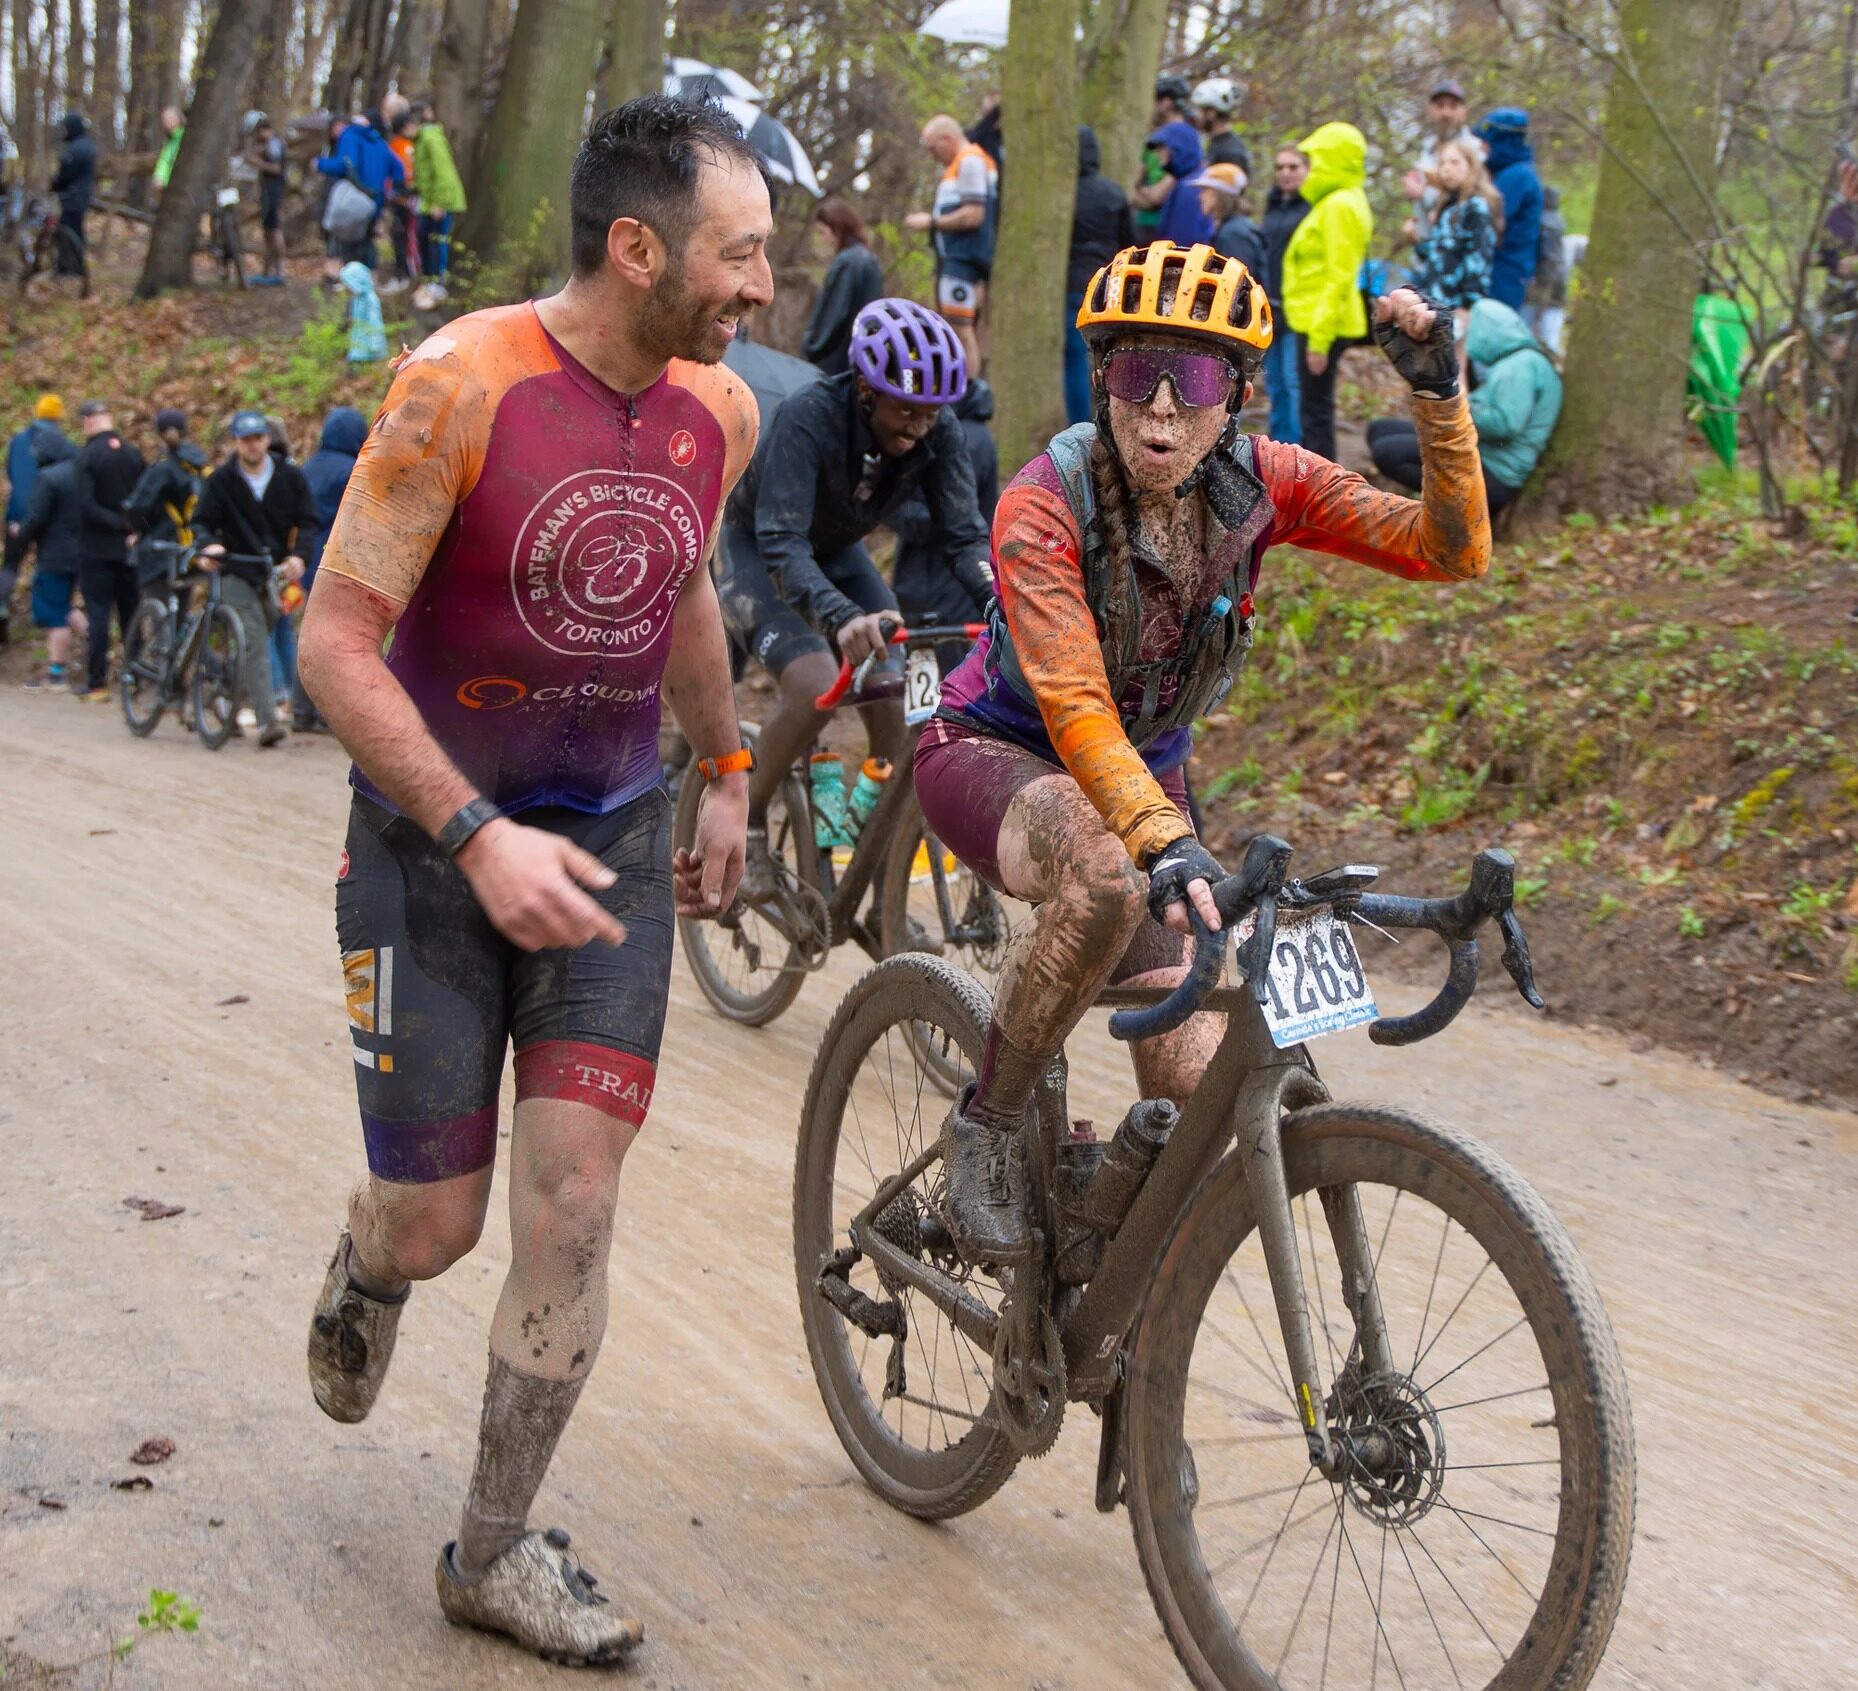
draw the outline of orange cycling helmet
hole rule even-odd
[[[1098,342],[1118,334],[1143,331],[1177,334],[1212,342],[1235,351],[1243,364],[1254,365],[1273,341],[1273,314],[1263,289],[1241,261],[1221,255],[1205,243],[1186,248],[1165,240],[1121,251],[1091,279],[1075,324],[1087,341]]]

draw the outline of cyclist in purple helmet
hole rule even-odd
[[[762,725],[749,802],[749,837],[743,896],[763,899],[775,889],[766,831],[766,809],[783,776],[824,723],[812,702],[835,678],[841,655],[857,662],[886,648],[885,620],[899,621],[897,601],[862,542],[914,495],[926,502],[942,528],[942,564],[983,605],[992,593],[989,528],[978,507],[972,464],[953,406],[968,389],[967,365],[958,338],[941,316],[909,300],[881,297],[856,315],[850,347],[850,370],[797,391],[763,422],[759,447],[726,507],[716,565],[724,615],[733,639],[777,680],[779,700]],[[892,700],[861,707],[874,756],[897,760],[904,746],[901,703]]]

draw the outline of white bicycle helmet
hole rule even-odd
[[[1218,77],[1205,80],[1194,87],[1190,99],[1194,107],[1211,110],[1227,117],[1236,109],[1240,99],[1240,88],[1231,78]]]

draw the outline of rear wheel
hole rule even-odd
[[[1128,1378],[1126,1475],[1136,1546],[1163,1625],[1193,1683],[1204,1691],[1284,1691],[1375,1684],[1385,1656],[1390,1684],[1576,1691],[1595,1675],[1619,1608],[1633,1528],[1635,1465],[1624,1371],[1599,1297],[1569,1238],[1530,1187],[1495,1154],[1462,1135],[1392,1111],[1328,1105],[1292,1114],[1283,1124],[1286,1173],[1325,1389],[1321,1409],[1351,1452],[1334,1482],[1309,1464],[1241,1159],[1217,1167],[1174,1229],[1137,1326]],[[1364,1361],[1327,1217],[1351,1193],[1358,1201],[1393,1367],[1372,1373]]]
[[[127,724],[135,735],[146,737],[157,727],[166,706],[169,673],[173,658],[174,622],[166,606],[158,601],[146,598],[138,607],[125,636],[122,667],[119,679],[122,707]]]
[[[918,1039],[933,1039],[945,1064],[972,1079],[992,1004],[975,983],[935,957],[910,955],[886,959],[856,984],[833,1016],[809,1078],[801,1123],[794,1188],[795,1262],[803,1324],[817,1382],[836,1433],[860,1474],[891,1507],[925,1519],[947,1518],[978,1507],[1006,1481],[1018,1457],[993,1408],[992,1355],[912,1286],[893,1282],[865,1256],[849,1264],[843,1276],[856,1293],[902,1312],[902,1335],[871,1337],[839,1311],[820,1289],[822,1267],[851,1241],[848,1226],[885,1182],[928,1154],[927,1164],[874,1219],[872,1226],[894,1245],[947,1274],[981,1305],[997,1312],[1002,1296],[997,1282],[958,1261],[939,1219],[943,1164],[936,1150],[945,1109],[914,1058]]]
[[[209,607],[199,641],[193,672],[194,727],[207,749],[218,750],[236,730],[239,699],[239,678],[243,653],[243,634],[238,620],[224,603]]]
[[[782,932],[776,918],[738,898],[731,910],[716,918],[677,918],[680,943],[700,990],[715,1009],[726,1018],[750,1026],[764,1025],[779,1016],[795,999],[808,973],[803,949]],[[785,779],[770,804],[767,821],[770,849],[775,859],[798,885],[818,888],[818,867],[805,796],[797,779]],[[694,845],[699,807],[705,782],[693,769],[686,768],[680,785],[674,831],[675,844],[682,849]],[[754,725],[743,723],[744,742],[753,747],[758,736]]]
[[[880,909],[882,942],[886,956],[920,950],[945,958],[976,979],[990,996],[996,989],[1013,934],[1015,906],[954,857],[928,829],[914,801],[899,822],[883,872],[884,882]],[[916,1054],[932,1082],[944,1096],[954,1097],[961,1077],[943,1060],[938,1043],[926,1029],[913,1041]]]

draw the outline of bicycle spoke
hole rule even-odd
[[[1325,1691],[1327,1684],[1327,1673],[1332,1644],[1335,1614],[1338,1605],[1340,1560],[1342,1545],[1341,1535],[1337,1533],[1335,1555],[1333,1561],[1331,1598],[1328,1623],[1326,1628],[1319,1686],[1319,1691]],[[1338,1492],[1335,1501],[1336,1523],[1340,1523],[1342,1510],[1344,1506]]]
[[[1448,1240],[1451,1221],[1449,1215],[1443,1215],[1441,1235],[1416,1342],[1414,1360],[1408,1371],[1409,1375],[1416,1373],[1423,1356],[1422,1351],[1431,1308]]]
[[[1377,1639],[1375,1659],[1378,1663],[1378,1641],[1386,1641],[1385,1629],[1380,1612],[1368,1587],[1363,1568],[1348,1531],[1345,1513],[1341,1515],[1342,1536],[1375,1620]],[[1404,1677],[1400,1670],[1389,1640],[1388,1655],[1404,1691],[1405,1683]]]
[[[1527,1322],[1527,1315],[1522,1315],[1509,1327],[1465,1358],[1451,1369],[1428,1384],[1423,1390],[1427,1394],[1508,1337]]]
[[[1420,1366],[1435,1347],[1485,1274],[1493,1265],[1493,1260],[1487,1256],[1484,1263],[1460,1297],[1424,1351],[1417,1355],[1409,1374],[1416,1376]]]
[[[1312,1591],[1320,1571],[1321,1561],[1339,1517],[1333,1516],[1323,1542],[1313,1560],[1310,1577],[1307,1582],[1282,1651],[1272,1671],[1274,1679],[1281,1676],[1283,1666],[1289,1657]]]
[[[1274,1378],[1255,1357],[1240,1347],[1237,1342],[1220,1327],[1211,1327],[1210,1332],[1229,1347],[1238,1358],[1246,1363],[1269,1385],[1276,1385],[1283,1389],[1283,1381],[1281,1373]],[[1253,1324],[1256,1330],[1257,1325],[1255,1320]],[[1275,1357],[1272,1363],[1275,1369]],[[1288,1389],[1284,1388],[1289,1398]],[[1260,1339],[1262,1344],[1262,1333]]]
[[[1228,1283],[1246,1314],[1259,1341],[1260,1347],[1270,1363],[1275,1382],[1295,1409],[1295,1395],[1278,1363],[1275,1352],[1265,1337],[1250,1302],[1239,1284],[1236,1271],[1229,1265],[1222,1276]]]
[[[1396,1533],[1396,1546],[1400,1551],[1421,1602],[1452,1675],[1455,1684],[1462,1689],[1463,1683],[1441,1629],[1402,1539]]]
[[[1216,1584],[1220,1577],[1262,1546],[1276,1539],[1287,1538],[1317,1516],[1333,1513],[1334,1499],[1326,1498],[1294,1521],[1275,1532],[1266,1532],[1242,1547],[1216,1566],[1208,1570],[1208,1579]]]
[[[1315,1469],[1310,1469],[1293,1493],[1287,1506],[1277,1534],[1254,1582],[1245,1604],[1235,1624],[1242,1627],[1278,1549],[1281,1545],[1285,1529],[1300,1497]]]
[[[1462,1606],[1501,1659],[1505,1654],[1502,1648],[1452,1579],[1437,1560],[1415,1528],[1414,1540],[1451,1590]]]
[[[1335,1373],[1339,1375],[1343,1366],[1343,1359],[1336,1346],[1326,1317],[1326,1299],[1323,1287],[1325,1277],[1318,1262],[1312,1223],[1309,1212],[1309,1194],[1304,1193],[1301,1200],[1310,1260],[1309,1277],[1315,1281],[1318,1299],[1318,1317],[1335,1366]]]
[[[1241,1496],[1197,1505],[1195,1514],[1209,1514],[1219,1510],[1237,1507],[1266,1498],[1300,1490],[1307,1481],[1307,1477],[1295,1485],[1285,1485],[1258,1490]]]

